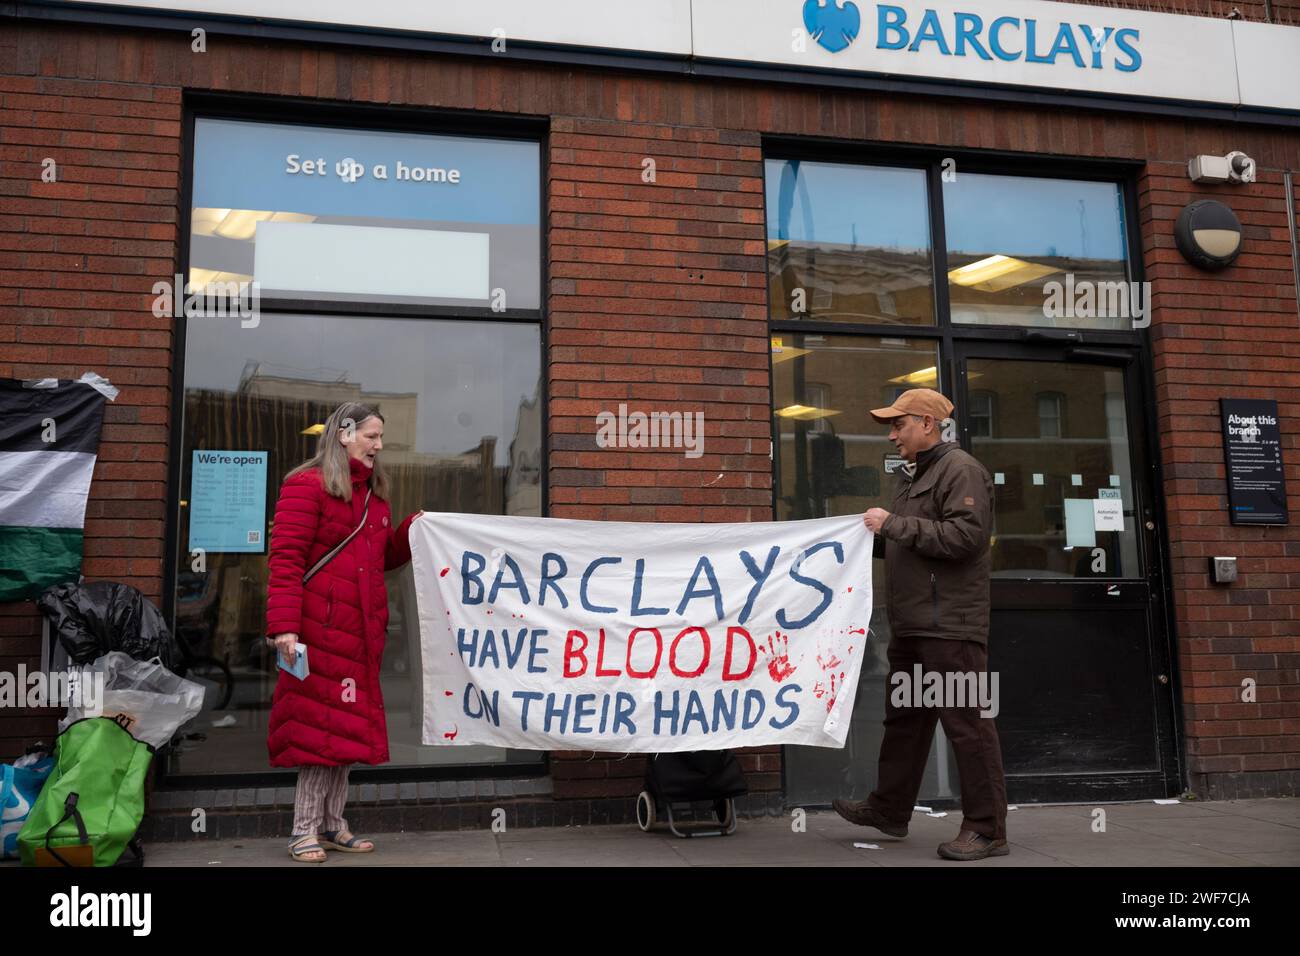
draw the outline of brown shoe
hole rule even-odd
[[[970,830],[962,830],[955,840],[939,845],[937,854],[944,859],[963,861],[977,860],[992,856],[1002,856],[1009,855],[1009,847],[1005,839],[995,840]]]
[[[867,800],[854,802],[836,798],[832,804],[834,809],[844,820],[859,825],[872,827],[887,835],[899,838],[907,837],[908,828],[906,824],[891,824],[881,817],[878,812],[868,806]]]

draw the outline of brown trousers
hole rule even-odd
[[[895,707],[893,673],[904,672],[911,683],[917,662],[924,672],[984,672],[987,668],[987,646],[974,641],[933,638],[894,638],[887,647],[891,681],[887,686],[885,729],[880,752],[877,787],[868,797],[868,805],[890,822],[908,825],[920,790],[937,721],[941,722],[957,758],[963,816],[962,827],[993,839],[1004,839],[1007,807],[1001,751],[993,718],[981,717],[978,705],[964,708],[913,707],[908,694],[908,706]]]

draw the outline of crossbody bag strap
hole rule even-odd
[[[303,575],[302,581],[304,585],[342,551],[356,536],[365,526],[368,515],[368,507],[373,490],[368,489],[363,506],[363,513],[360,524],[341,542],[327,553]]]

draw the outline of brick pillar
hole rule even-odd
[[[771,520],[770,394],[761,154],[758,134],[697,127],[637,124],[558,117],[552,123],[549,160],[549,354],[550,514],[555,517],[626,521],[737,522]],[[597,447],[597,414],[617,411],[621,402],[631,411],[704,413],[704,448],[700,458],[686,458],[682,449]],[[617,809],[630,813],[631,799],[642,787],[644,759],[602,754],[556,753],[553,768],[556,800],[618,800]],[[742,755],[752,791],[779,790],[779,748],[765,748]]]

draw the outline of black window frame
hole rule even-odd
[[[539,364],[544,376],[538,407],[542,425],[540,491],[542,516],[549,516],[548,397],[544,375],[550,332],[547,306],[549,227],[547,205],[549,118],[518,114],[485,114],[467,111],[318,101],[299,98],[187,92],[182,101],[181,191],[174,273],[188,279],[193,190],[195,124],[200,119],[221,119],[268,123],[280,126],[308,126],[472,137],[535,143],[538,148],[538,308],[494,311],[490,308],[403,303],[374,303],[269,297],[258,304],[263,314],[297,314],[346,315],[364,318],[465,320],[536,325],[539,333]],[[181,311],[173,320],[174,340],[165,534],[162,612],[173,627],[180,549],[179,501],[181,497],[187,319]],[[542,750],[537,761],[516,763],[353,768],[352,779],[359,783],[416,782],[549,776],[550,753]],[[158,789],[291,786],[297,774],[292,770],[272,769],[232,773],[167,773],[165,761],[158,761]]]

